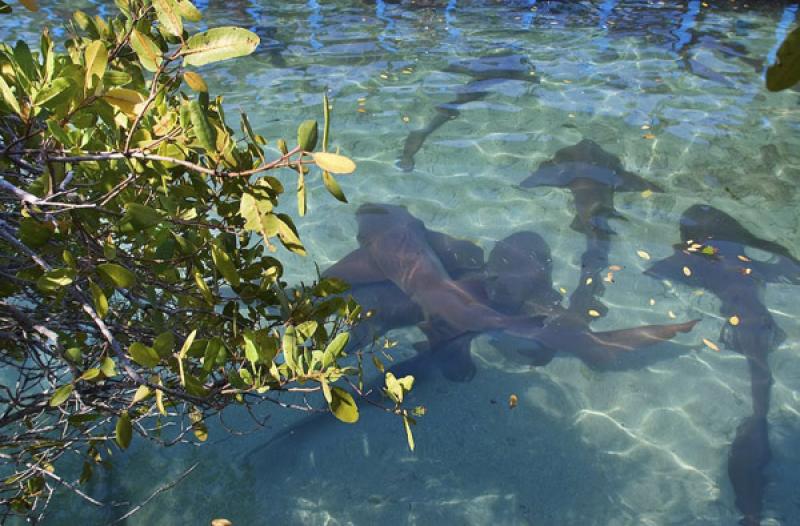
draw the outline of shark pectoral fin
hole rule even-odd
[[[686,280],[683,268],[688,265],[686,263],[688,257],[680,252],[676,252],[675,254],[657,262],[643,272],[645,274],[658,279],[664,279],[678,282],[682,282]]]
[[[490,340],[490,344],[501,352],[507,352],[511,351],[516,352],[521,355],[530,360],[531,365],[536,366],[545,366],[551,362],[557,351],[530,339],[517,337],[505,333],[501,333]]]
[[[439,232],[426,230],[426,238],[429,244],[441,261],[445,269],[450,275],[454,277],[464,272],[481,269],[484,265],[484,250],[470,241],[455,238]]]
[[[367,250],[363,248],[358,248],[347,255],[324,272],[322,277],[335,277],[343,280],[352,285],[371,283],[383,281],[387,279],[377,266],[373,262]]]
[[[470,351],[470,346],[473,334],[466,334],[432,349],[435,362],[445,378],[454,382],[468,382],[476,375],[476,367],[472,359]]]

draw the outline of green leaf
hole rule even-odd
[[[20,222],[19,235],[21,241],[31,248],[35,249],[44,246],[50,239],[52,235],[53,229],[49,224],[38,221],[31,217],[21,217]]]
[[[284,356],[284,360],[291,370],[295,371],[298,365],[296,360],[298,353],[296,330],[292,325],[286,327],[286,329],[282,339],[282,349]]]
[[[790,33],[781,45],[776,54],[776,63],[768,68],[766,74],[766,86],[768,90],[773,92],[788,89],[800,81],[800,26]]]
[[[156,10],[157,17],[160,24],[169,34],[180,37],[183,33],[183,23],[179,12],[179,8],[175,0],[153,0],[152,3]]]
[[[403,415],[403,420],[404,426],[406,433],[408,445],[410,450],[414,452],[415,446],[413,435],[412,431],[410,426],[416,423],[412,418],[406,415]]]
[[[195,270],[194,275],[195,282],[197,285],[205,301],[210,305],[214,305],[215,302],[213,294],[211,290],[206,283],[201,273]]]
[[[125,88],[116,88],[110,90],[103,95],[103,100],[112,105],[118,108],[124,113],[130,116],[135,116],[142,107],[146,97],[143,94],[131,89]]]
[[[34,104],[37,106],[45,106],[49,108],[53,108],[66,102],[73,93],[73,82],[66,78],[60,77],[50,82],[37,92],[34,98]]]
[[[133,398],[132,403],[135,404],[149,397],[152,393],[151,389],[145,385],[140,385],[135,393]]]
[[[16,114],[21,114],[21,110],[18,102],[11,89],[2,76],[0,76],[0,95],[2,95],[2,99],[8,107],[9,106]]]
[[[134,202],[125,203],[126,212],[120,221],[121,229],[126,232],[138,232],[158,225],[162,219],[161,215],[154,209],[146,205]]]
[[[143,367],[150,368],[156,367],[160,361],[160,358],[157,352],[152,348],[138,342],[134,342],[129,348],[129,354],[134,361]]]
[[[127,449],[130,444],[132,437],[132,426],[129,414],[125,411],[118,419],[115,428],[115,439],[118,445],[123,449]]]
[[[300,166],[298,173],[297,200],[298,209],[298,213],[301,217],[306,215],[307,208],[306,189],[305,182],[305,178],[302,170],[304,169]]]
[[[111,378],[117,375],[116,365],[114,361],[109,357],[105,357],[101,363],[100,371],[108,378]]]
[[[327,151],[328,145],[330,125],[330,106],[328,98],[326,93],[323,93],[323,114],[324,118],[323,135],[322,151],[325,152]]]
[[[344,332],[337,335],[326,347],[323,357],[323,370],[326,369],[335,362],[335,359],[339,357],[349,341],[350,333]]]
[[[89,285],[95,309],[100,318],[104,318],[108,312],[109,308],[107,297],[101,288],[90,280]]]
[[[85,371],[80,377],[79,379],[85,381],[90,381],[95,379],[101,376],[101,371],[97,368],[90,368]]]
[[[169,330],[159,335],[153,342],[153,347],[161,357],[165,358],[171,355],[174,348],[175,342],[174,335]]]
[[[182,359],[186,356],[194,341],[197,333],[197,329],[194,329],[189,335],[184,342],[178,354],[181,359]]]
[[[204,107],[196,100],[189,102],[189,114],[194,133],[201,147],[208,151],[212,152],[216,151],[216,131],[210,124]]]
[[[332,400],[329,404],[330,409],[334,416],[341,421],[347,423],[354,423],[358,421],[359,417],[358,409],[353,398],[350,393],[339,387],[331,387],[331,396]]]
[[[323,182],[326,188],[332,196],[333,195],[338,201],[345,203],[349,203],[346,197],[338,183],[332,175],[327,171],[323,170],[322,175]]]
[[[181,54],[184,56],[184,64],[194,66],[200,66],[210,63],[243,56],[251,54],[256,48],[260,42],[259,36],[243,28],[231,27],[220,27],[196,34],[189,38]]]
[[[98,39],[89,44],[85,50],[85,66],[86,70],[84,83],[86,87],[89,88],[94,85],[93,79],[95,76],[99,79],[103,79],[106,71],[108,59],[108,52],[103,42]]]
[[[50,407],[57,407],[66,401],[74,390],[74,386],[71,384],[66,384],[56,389],[50,399],[49,404]]]
[[[135,274],[120,265],[112,263],[105,263],[97,266],[97,270],[102,277],[112,285],[118,288],[128,289],[133,287],[136,282],[136,278]]]
[[[222,243],[218,240],[216,240],[212,246],[212,258],[215,266],[222,276],[234,287],[238,287],[240,283],[240,278],[232,261],[232,260],[222,246]]]
[[[202,18],[202,14],[194,5],[191,1],[187,0],[180,0],[177,2],[179,14],[186,20],[192,22],[199,22]]]
[[[284,214],[270,214],[274,217],[278,219],[278,237],[286,248],[292,252],[302,256],[306,255],[305,249],[297,234],[293,223],[290,217]]]
[[[317,165],[323,170],[337,174],[348,174],[354,172],[356,168],[356,164],[347,157],[337,154],[326,152],[314,152],[311,155]]]
[[[298,145],[302,151],[312,152],[316,146],[318,138],[318,125],[316,120],[306,120],[300,124],[297,131]]]
[[[259,360],[259,356],[258,351],[256,346],[255,337],[252,331],[246,331],[243,335],[244,342],[245,346],[245,356],[253,365],[257,364]]]
[[[152,72],[156,71],[162,60],[162,53],[160,49],[150,36],[135,29],[131,31],[130,44],[136,54],[138,55],[140,62],[145,69]]]
[[[37,286],[41,291],[49,293],[55,292],[73,283],[76,276],[76,270],[69,268],[65,268],[61,269],[57,269],[47,272],[37,280]]]
[[[208,87],[205,81],[202,76],[195,72],[190,71],[186,71],[184,74],[184,80],[190,88],[196,92],[207,93],[208,91]]]

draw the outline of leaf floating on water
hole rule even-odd
[[[610,271],[617,272],[623,270],[624,267],[619,265],[613,265],[609,266],[609,268]]]
[[[684,275],[687,277],[689,277],[692,275],[692,271],[691,270],[688,266],[684,266],[682,270]]]
[[[677,317],[673,311],[671,310],[668,311],[668,316],[672,319],[676,319]]]
[[[642,136],[644,139],[651,140],[656,138],[657,137],[653,134],[649,133]]]
[[[709,339],[703,338],[703,342],[707,347],[716,352],[720,352],[720,348],[713,342]]]
[[[749,262],[752,261],[751,259],[744,255],[737,255],[737,258],[741,261],[745,262]]]
[[[641,258],[645,260],[649,260],[652,258],[651,257],[648,252],[647,252],[643,250],[638,250],[637,253],[637,255]]]
[[[511,394],[509,397],[508,404],[510,409],[514,409],[518,404],[518,396],[515,394]]]
[[[608,272],[604,279],[604,281],[610,283],[614,283],[614,276],[613,272]]]
[[[650,129],[650,125],[646,124],[645,124],[641,126],[641,129],[644,130],[648,130]]]
[[[740,322],[740,320],[738,316],[734,315],[728,319],[728,322],[733,326],[738,326]]]
[[[595,318],[600,317],[600,313],[597,310],[593,309],[589,309],[588,312],[589,316],[593,317]]]
[[[654,306],[656,303],[655,299],[651,298],[650,297],[649,304],[650,306]]]
[[[227,519],[221,518],[216,518],[218,519],[213,519],[211,522],[211,526],[233,526],[233,523]]]
[[[567,289],[563,287],[560,287],[559,290],[560,293],[563,294],[567,294]]]
[[[749,275],[752,273],[752,269],[750,268],[745,268],[741,271],[743,275]]]
[[[649,189],[647,189],[641,192],[641,196],[646,199],[651,197],[653,195],[653,191]]]
[[[593,278],[592,277],[588,277],[585,281],[585,285],[589,285],[593,282]]]
[[[402,119],[402,121],[406,123],[410,122],[410,118],[407,116],[403,116]]]

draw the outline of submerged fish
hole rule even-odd
[[[729,321],[723,327],[720,340],[728,348],[744,355],[747,359],[751,379],[752,413],[738,428],[729,454],[728,471],[735,495],[737,508],[743,515],[742,524],[755,525],[760,523],[765,480],[763,471],[770,459],[767,422],[772,376],[767,357],[768,353],[779,345],[785,337],[762,300],[766,283],[773,282],[800,284],[800,263],[784,246],[756,237],[731,216],[709,205],[695,205],[686,210],[681,217],[680,233],[683,243],[675,246],[674,255],[654,264],[646,273],[652,276],[686,283],[693,287],[703,288],[716,295],[721,300],[720,313]],[[748,246],[768,252],[772,259],[765,261],[754,261],[744,253]]]
[[[414,157],[429,136],[446,123],[460,115],[459,107],[470,102],[481,100],[488,96],[495,85],[508,80],[519,80],[536,83],[540,82],[526,56],[504,51],[498,54],[454,63],[447,67],[444,71],[468,75],[472,79],[459,91],[454,99],[436,108],[436,113],[431,120],[424,128],[412,131],[407,137],[400,157],[396,165],[404,171],[412,171],[415,165]]]
[[[431,341],[440,344],[468,334],[487,332],[501,332],[528,341],[530,347],[565,351],[577,355],[589,363],[599,366],[614,361],[621,353],[670,339],[678,333],[690,331],[696,321],[681,324],[651,325],[608,332],[591,332],[582,317],[569,310],[559,310],[555,303],[556,294],[552,289],[549,267],[549,250],[543,255],[544,241],[533,233],[518,233],[495,250],[505,250],[505,256],[490,257],[489,272],[483,276],[466,276],[459,280],[453,279],[428,241],[427,228],[402,207],[390,205],[364,205],[359,210],[359,248],[332,267],[324,274],[348,280],[354,285],[389,281],[420,308],[426,320],[421,326]],[[527,314],[520,314],[511,307],[528,300],[537,305]],[[503,292],[517,291],[507,303],[498,300]],[[507,272],[509,261],[512,268],[523,269],[529,264],[531,272]],[[545,319],[541,312],[552,314]]]

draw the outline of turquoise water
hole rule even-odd
[[[333,104],[333,144],[359,162],[356,174],[339,179],[351,203],[343,206],[328,196],[319,180],[310,183],[309,216],[298,224],[310,257],[287,257],[291,280],[307,280],[357,247],[355,209],[366,201],[403,204],[429,228],[477,243],[488,254],[496,241],[520,230],[536,230],[552,248],[554,285],[567,295],[577,287],[584,236],[569,227],[575,213],[571,193],[559,188],[518,189],[517,185],[558,150],[588,138],[620,158],[626,169],[664,187],[665,194],[617,193],[616,208],[626,220],[616,220],[608,263],[622,267],[602,297],[610,312],[591,326],[602,330],[701,317],[694,331],[654,350],[669,357],[631,370],[595,371],[566,353],[540,368],[477,337],[470,350],[479,371],[471,382],[455,383],[433,374],[414,389],[414,401],[428,408],[415,430],[417,450],[409,453],[400,421],[366,409],[359,424],[349,427],[324,414],[308,425],[303,415],[262,407],[271,417],[262,428],[244,415],[230,413],[225,423],[249,434],[232,439],[217,425],[206,445],[162,451],[141,442],[117,458],[114,470],[89,488],[98,498],[137,504],[196,461],[200,465],[177,487],[158,496],[126,523],[131,524],[207,524],[213,517],[225,517],[237,524],[475,524],[597,525],[736,524],[738,517],[726,462],[738,423],[750,414],[750,378],[745,357],[731,351],[711,352],[701,339],[717,342],[724,322],[716,296],[676,283],[668,284],[641,274],[651,263],[636,253],[644,250],[654,262],[672,254],[681,213],[695,203],[709,203],[738,219],[750,231],[800,254],[800,230],[796,182],[800,174],[800,109],[796,91],[770,94],[763,88],[763,65],[793,24],[798,5],[786,2],[599,2],[415,2],[402,2],[303,2],[199,2],[212,25],[237,24],[258,31],[263,43],[257,55],[202,70],[215,92],[224,92],[229,114],[245,108],[256,130],[267,137],[293,136],[296,122],[320,116],[321,95],[326,88]],[[800,524],[800,451],[800,326],[795,285],[769,284],[763,301],[788,338],[768,356],[774,378],[769,418],[772,459],[766,470],[763,524]],[[423,127],[471,81],[469,75],[445,71],[454,62],[510,51],[528,58],[529,78],[492,83],[486,96],[460,106],[460,115],[431,134],[416,155],[414,171],[402,172],[396,165],[408,133]],[[32,38],[42,19],[53,20],[77,7],[110,13],[109,3],[65,2],[49,8],[42,16],[15,15],[15,27],[0,19],[2,35]],[[74,501],[56,500],[49,524],[102,524],[119,515],[125,506],[96,511]],[[399,343],[391,352],[399,360],[416,354],[410,345],[423,337],[416,328],[390,333]],[[509,395],[519,396],[519,406],[509,410]]]

